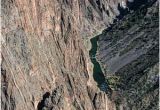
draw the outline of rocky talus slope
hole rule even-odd
[[[88,110],[114,108],[114,104],[108,100],[106,94],[98,90],[96,82],[94,82],[92,74],[92,66],[87,49],[91,46],[87,44],[88,39],[108,26],[112,23],[115,16],[119,14],[118,8],[118,4],[121,4],[122,0],[50,0],[1,0],[2,10],[1,16],[2,20],[2,53],[1,76],[2,79],[1,84],[1,88],[2,110],[35,110],[39,109],[50,110]]]
[[[143,17],[140,17],[140,23],[136,25],[136,23],[132,24],[132,28],[129,27],[125,28],[124,36],[118,28],[112,29],[120,33],[116,38],[116,34],[108,37],[108,32],[101,37],[98,42],[99,43],[98,58],[101,63],[101,67],[105,67],[106,77],[113,74],[120,78],[118,84],[113,84],[117,87],[112,87],[115,91],[112,95],[120,96],[125,94],[125,101],[121,97],[116,100],[113,96],[109,98],[107,94],[99,90],[96,83],[93,78],[93,66],[90,60],[89,53],[91,46],[89,39],[100,33],[103,30],[110,26],[115,20],[114,20],[121,12],[129,2],[126,0],[1,0],[2,10],[1,16],[2,22],[2,44],[1,49],[2,53],[1,76],[1,98],[2,102],[1,106],[2,110],[116,110],[116,106],[130,110],[130,106],[135,110],[139,107],[145,107],[140,110],[146,109],[157,103],[157,80],[158,62],[157,51],[158,45],[157,41],[158,31],[157,27],[158,23],[152,20],[152,15],[154,12],[157,17],[157,12],[156,3],[144,8],[147,9],[146,18],[148,24],[145,25],[146,22],[141,22]],[[111,53],[118,56],[121,52],[121,55],[130,57],[135,52],[137,56],[132,56],[130,61],[127,57],[124,57],[126,62],[122,61],[124,58],[114,57]],[[122,52],[121,46],[127,47],[127,43],[130,47]],[[138,93],[131,94],[131,89],[135,90],[139,90]],[[118,26],[120,27],[127,20],[123,20]],[[115,65],[115,61],[123,64],[121,65]],[[116,92],[116,88],[122,92]],[[136,40],[137,45],[133,45]],[[131,33],[131,36],[126,35]],[[136,3],[139,0],[135,0]],[[107,52],[111,50],[113,52]],[[116,45],[120,48],[115,47]],[[101,62],[102,60],[106,62]]]
[[[116,94],[115,102],[119,107],[116,109],[124,108],[128,110],[159,110],[158,104],[159,88],[159,65],[158,67],[159,57],[159,30],[158,1],[152,0],[138,8],[135,12],[130,13],[116,23],[110,28],[106,30],[99,36],[98,43],[99,47],[98,52],[98,58],[104,71],[106,78],[109,82],[111,87]]]

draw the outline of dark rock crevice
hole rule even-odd
[[[60,109],[64,108],[63,101],[64,103],[63,95],[64,93],[63,86],[61,85],[59,86],[53,90],[51,94],[48,92],[47,92],[43,95],[43,99],[38,103],[37,109],[40,110],[56,110],[62,108]]]
[[[43,95],[43,99],[38,103],[37,109],[40,110],[42,110],[45,105],[45,101],[48,97],[49,99],[50,94],[51,93],[47,92]]]

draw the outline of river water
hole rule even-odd
[[[97,49],[98,47],[97,43],[99,36],[96,36],[91,39],[90,40],[92,47],[89,52],[89,54],[91,61],[93,64],[94,65],[93,70],[93,77],[95,81],[96,81],[98,86],[100,89],[101,90],[106,92],[109,88],[110,89],[108,85],[107,80],[106,80],[100,65],[96,58]]]

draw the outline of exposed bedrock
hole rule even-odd
[[[96,83],[93,78],[93,66],[90,60],[89,53],[91,46],[89,39],[100,33],[103,30],[110,26],[116,18],[120,14],[120,10],[126,10],[125,6],[127,6],[127,0],[1,0],[2,8],[2,41],[2,51],[1,78],[2,76],[1,87],[2,95],[1,93],[2,104],[1,106],[2,110],[116,110],[115,102],[111,101],[106,94],[98,89]],[[151,61],[148,66],[142,64],[142,68],[145,68],[147,73],[147,78],[150,78],[153,71],[155,71],[156,66],[154,66],[157,61],[155,58],[157,53],[157,43],[156,41],[157,37],[149,39],[149,36],[158,35],[156,25],[155,26],[149,21],[150,24],[145,26],[152,26],[154,30],[147,34],[147,43],[152,41],[151,45],[143,44],[142,54],[137,51],[138,55],[131,58],[134,60],[143,57],[147,63]],[[108,54],[105,59],[106,63],[110,65],[105,68],[111,70],[111,74],[113,73],[123,77],[122,73],[129,74],[119,66],[114,65],[118,68],[110,68],[111,63],[106,59],[111,56]],[[123,67],[134,61],[126,60],[122,65]],[[104,55],[103,51],[99,50],[99,60]],[[152,6],[146,15],[150,16],[149,12],[153,13]],[[103,48],[103,43],[100,39],[99,44],[102,44],[99,49]],[[122,80],[119,84],[123,87],[121,83],[126,83],[126,80]],[[131,37],[123,36],[127,39]],[[155,96],[158,91],[154,91]],[[102,66],[106,65],[101,62]],[[136,46],[140,48],[140,44]],[[152,54],[156,55],[152,58]],[[109,53],[108,50],[104,53]],[[137,38],[134,36],[133,40]],[[132,105],[135,103],[128,103]],[[120,39],[124,40],[126,39],[122,38]],[[138,74],[136,71],[134,74]],[[121,61],[122,59],[116,60]],[[141,34],[136,37],[141,36]],[[138,81],[143,81],[143,79]],[[128,44],[130,44],[131,40]],[[104,46],[110,45],[108,44]]]
[[[96,84],[93,79],[92,70],[92,64],[91,64],[87,49],[87,39],[107,27],[112,22],[114,17],[119,14],[117,4],[121,2],[121,0],[117,1],[85,0],[1,0],[2,8],[2,64],[1,71],[2,81],[1,85],[2,95],[2,110],[33,110],[45,107],[38,105],[44,101],[43,97],[46,93],[50,93],[58,87],[63,85],[63,95],[61,95],[63,101],[62,105],[57,105],[58,109],[70,110],[75,109],[80,109],[91,110],[95,109],[93,101],[95,94],[100,94]],[[96,100],[101,101],[101,98],[96,98]],[[57,100],[62,99],[58,98]]]

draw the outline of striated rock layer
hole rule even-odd
[[[40,109],[67,110],[92,110],[101,108],[104,109],[114,108],[112,102],[109,101],[104,93],[99,91],[96,84],[93,79],[92,72],[92,65],[90,61],[87,49],[91,46],[87,44],[88,39],[108,26],[119,13],[118,8],[118,3],[121,4],[122,0],[72,0],[2,0],[2,61],[1,74],[2,78],[1,87],[2,93],[1,97],[2,101],[2,110],[31,110]]]
[[[113,99],[109,99],[105,93],[99,90],[96,83],[93,78],[93,67],[90,60],[89,55],[90,44],[89,39],[93,37],[112,24],[123,9],[127,8],[127,0],[2,0],[2,53],[1,76],[2,79],[1,86],[2,95],[1,93],[2,104],[1,106],[2,110],[116,110],[117,103]],[[146,77],[152,78],[152,73],[157,70],[157,59],[155,58],[157,54],[157,38],[156,36],[151,39],[149,39],[149,35],[153,36],[153,34],[157,35],[157,28],[153,25],[149,25],[156,29],[146,37],[150,40],[144,41],[144,48],[141,54],[138,51],[138,57],[132,57],[132,61],[126,59],[127,62],[121,63],[123,67],[127,64],[131,63],[135,64],[133,60],[140,58],[142,60],[135,60],[140,62],[145,59],[146,62],[154,62],[146,65],[139,66],[149,74],[145,77],[138,78],[140,82],[146,82]],[[129,64],[128,67],[122,68],[118,65],[114,65],[115,62],[121,61],[123,59],[116,60],[118,59],[112,60],[116,58],[109,54],[109,50],[101,51],[102,48],[108,45],[112,45],[106,40],[107,45],[103,46],[103,38],[98,41],[100,45],[99,58],[100,59],[107,54],[104,61],[110,66],[106,67],[108,73],[105,75],[114,73],[124,79],[123,73],[129,76],[132,74],[139,74],[136,72],[125,72],[132,69],[125,69],[127,68],[131,68]],[[145,102],[145,95],[148,95],[154,99],[153,94],[157,97],[157,89],[151,89],[152,93],[146,93],[142,92],[143,96],[139,100],[141,103],[136,103],[131,99],[127,99],[132,102],[127,103],[124,101],[123,105],[128,106],[138,107],[141,105],[136,105]],[[128,42],[129,45],[133,40],[142,36],[141,33]],[[119,83],[122,91],[122,83],[126,84],[127,78]],[[118,41],[115,37],[111,35],[113,44]],[[150,16],[153,13],[151,8],[146,15]],[[119,97],[120,94],[113,92],[112,96]],[[127,36],[121,36],[122,42],[125,38],[132,39]],[[143,83],[133,83],[135,87]],[[150,104],[154,101],[150,100],[146,104]],[[151,86],[158,83],[152,82]],[[123,91],[129,96],[129,92]],[[148,58],[150,54],[154,56]],[[106,65],[102,61],[102,66]],[[137,47],[141,47],[140,43]],[[106,60],[110,57],[110,61]],[[113,66],[117,68],[109,68]],[[151,42],[151,45],[146,45]],[[155,72],[155,79],[157,74]],[[142,55],[146,56],[141,58]],[[128,27],[126,31],[129,31]],[[104,37],[105,39],[110,37]],[[122,50],[117,48],[118,50]]]

